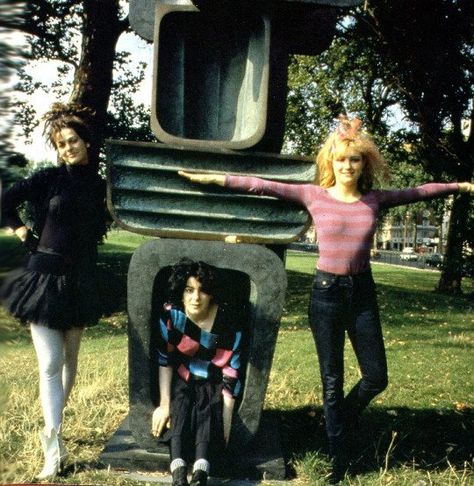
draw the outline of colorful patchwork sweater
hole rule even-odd
[[[210,332],[204,330],[187,317],[182,309],[166,304],[159,320],[159,329],[157,347],[159,366],[171,366],[176,369],[179,376],[186,382],[193,380],[209,380],[214,383],[223,383],[223,394],[235,397],[239,395],[241,388],[239,377],[240,359],[241,331],[237,329],[228,306],[220,305],[212,328]]]
[[[314,222],[317,233],[320,257],[318,263],[318,269],[340,275],[353,275],[363,272],[369,267],[370,255],[379,210],[437,197],[442,197],[459,192],[458,183],[431,183],[408,189],[398,190],[372,190],[362,196],[358,201],[349,203],[336,200],[325,188],[312,184],[289,184],[253,177],[232,176],[228,175],[225,182],[226,187],[243,190],[263,195],[273,196],[298,203],[306,207]]]

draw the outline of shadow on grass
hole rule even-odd
[[[450,410],[395,408],[377,408],[368,408],[362,418],[360,431],[353,454],[351,473],[356,474],[379,471],[385,467],[392,468],[402,465],[428,471],[445,468],[448,462],[454,467],[462,470],[465,462],[473,461],[474,441],[474,411],[470,409],[462,411]],[[327,455],[327,443],[322,408],[304,407],[298,409],[283,411],[274,410],[265,412],[279,419],[282,444],[286,462],[291,465],[294,459],[304,459],[305,455],[316,451]],[[290,466],[289,476],[295,476]]]

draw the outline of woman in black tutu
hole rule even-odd
[[[78,106],[55,103],[45,117],[45,135],[59,155],[60,166],[41,170],[11,186],[2,196],[2,225],[17,236],[31,252],[26,267],[14,271],[6,278],[0,293],[4,307],[24,325],[29,325],[39,367],[40,395],[45,425],[40,434],[45,459],[44,466],[37,479],[53,479],[61,469],[67,454],[61,439],[61,431],[63,410],[75,381],[80,343],[84,328],[96,324],[99,316],[99,307],[96,276],[97,245],[106,233],[105,214],[105,183],[97,173],[98,162],[89,159],[90,136],[89,123],[91,112]],[[18,208],[27,201],[32,215],[32,227],[28,228],[19,215]]]

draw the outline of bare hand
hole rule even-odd
[[[224,394],[223,397],[223,426],[224,438],[226,445],[228,445],[230,437],[232,421],[233,412],[235,401],[236,400],[228,395]]]
[[[460,192],[466,192],[472,194],[474,194],[474,184],[472,183],[466,182],[458,183],[458,184]]]
[[[225,175],[218,174],[198,173],[194,173],[182,171],[178,171],[179,175],[188,179],[192,182],[195,182],[203,184],[216,184],[224,187],[225,181]]]
[[[152,434],[157,437],[160,437],[165,429],[170,427],[170,413],[168,407],[160,406],[155,409],[153,413],[152,420]]]
[[[23,242],[26,240],[28,232],[28,228],[25,226],[21,226],[14,231],[15,235]]]

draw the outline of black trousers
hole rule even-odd
[[[222,456],[225,449],[222,414],[223,410],[222,384],[213,384],[206,380],[199,380],[186,382],[175,374],[173,385],[171,409],[171,460],[178,458],[184,458],[187,462],[192,462],[198,459],[206,459],[212,461],[212,458]]]
[[[387,387],[387,364],[374,283],[370,270],[356,276],[340,276],[318,270],[314,279],[310,305],[310,323],[317,350],[323,389],[323,398],[326,426],[331,454],[335,453],[344,443],[348,422],[361,412],[375,396]],[[343,359],[345,336],[346,330],[349,337],[358,361],[362,377],[345,398],[343,389],[344,381],[344,363]]]

